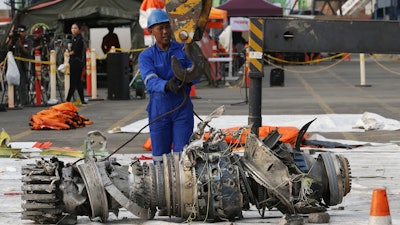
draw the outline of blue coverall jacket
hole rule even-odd
[[[168,51],[161,50],[156,44],[143,51],[139,56],[139,69],[149,95],[149,103],[147,107],[149,122],[153,121],[157,118],[166,113],[172,111],[181,105],[184,98],[182,93],[176,94],[172,92],[165,92],[165,84],[174,76],[172,69],[171,61],[173,55],[179,60],[181,68],[189,68],[192,64],[186,55],[183,49],[183,44],[171,41]],[[171,152],[171,146],[173,146],[173,151],[178,152],[182,151],[184,146],[189,143],[190,136],[193,132],[194,121],[192,109],[193,105],[189,96],[190,92],[190,86],[184,85],[184,90],[187,96],[186,101],[179,110],[165,116],[150,125],[150,135],[152,147],[153,161],[162,161],[162,154]]]

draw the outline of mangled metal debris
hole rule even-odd
[[[148,220],[154,218],[156,212],[160,210],[160,215],[180,217],[186,219],[208,221],[234,220],[243,218],[242,211],[254,204],[263,218],[266,209],[276,208],[284,214],[302,214],[326,211],[327,207],[339,204],[351,188],[350,167],[348,161],[344,156],[326,152],[313,156],[308,154],[279,141],[280,133],[272,132],[265,140],[260,140],[252,133],[248,133],[244,154],[240,155],[231,151],[231,146],[225,140],[225,135],[221,130],[209,128],[209,139],[204,139],[205,130],[211,120],[223,113],[225,108],[221,107],[200,123],[193,135],[190,143],[181,154],[172,154],[164,155],[162,164],[134,161],[128,166],[120,165],[114,158],[99,157],[94,154],[87,154],[84,160],[73,163],[65,163],[54,157],[49,160],[43,159],[22,168],[23,180],[23,207],[22,218],[41,223],[76,223],[77,216],[88,216],[92,218],[100,218],[102,222],[106,222],[110,212],[117,215],[120,208],[124,208],[140,218]],[[304,128],[299,134],[304,135]]]

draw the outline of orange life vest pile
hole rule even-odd
[[[259,127],[259,139],[263,139],[268,136],[269,133],[277,129],[278,132],[282,135],[280,139],[278,140],[284,143],[288,143],[294,146],[299,130],[299,129],[295,127],[283,126],[279,127],[273,126],[268,126],[264,125],[261,127]],[[240,136],[241,137],[235,138],[234,135],[238,131],[240,127],[231,127],[233,128],[223,129],[222,130],[226,135],[225,139],[227,143],[245,145],[246,141],[246,137],[249,132],[251,132],[251,130],[250,129],[244,130],[242,132]],[[204,136],[205,139],[208,139],[210,133],[206,133]],[[308,133],[307,133],[303,136],[303,140],[307,138],[308,137]]]
[[[259,138],[262,139],[266,137],[271,132],[277,129],[278,132],[283,136],[278,140],[284,143],[288,143],[292,146],[294,146],[296,141],[297,136],[299,132],[299,129],[295,127],[283,126],[279,127],[273,126],[267,126],[265,125],[259,128]],[[246,135],[252,130],[248,129],[243,131],[239,137],[235,138],[234,135],[238,131],[240,127],[233,127],[221,130],[226,134],[225,141],[230,144],[234,144],[245,145],[246,141]],[[151,140],[152,139],[148,138],[143,145],[143,148],[150,151],[152,150],[151,144]],[[306,131],[306,134],[301,138],[303,142],[309,135]],[[204,135],[204,139],[209,139],[209,134],[208,132]]]
[[[92,124],[93,122],[84,116],[78,114],[78,108],[70,102],[66,102],[59,104],[55,105],[47,109],[41,111],[34,115],[30,116],[30,125],[33,130],[61,130],[79,128],[88,125]]]

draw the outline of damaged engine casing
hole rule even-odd
[[[118,215],[119,208],[124,208],[142,219],[152,219],[159,209],[160,215],[180,217],[186,219],[208,221],[234,220],[242,218],[242,211],[254,204],[263,218],[266,209],[276,208],[285,214],[309,213],[325,211],[327,207],[340,204],[343,198],[351,190],[350,167],[348,161],[344,156],[326,152],[320,153],[315,157],[287,144],[279,142],[280,133],[274,132],[262,141],[251,132],[247,134],[244,154],[236,153],[231,150],[232,146],[225,141],[226,134],[220,130],[210,129],[208,138],[204,138],[206,126],[213,118],[222,114],[224,108],[219,108],[198,125],[198,129],[193,134],[190,144],[186,146],[181,154],[174,153],[163,155],[163,163],[153,163],[134,161],[129,165],[120,165],[113,157],[98,157],[93,154],[87,154],[84,160],[66,164],[55,157],[48,160],[43,159],[22,168],[23,211],[22,218],[40,223],[75,224],[77,216],[88,216],[92,218],[100,218],[102,222],[106,222],[110,212]],[[238,137],[247,129],[240,129],[236,135]]]

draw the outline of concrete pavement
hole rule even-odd
[[[372,61],[366,61],[366,82],[371,87],[360,87],[359,62],[345,61],[335,66],[331,67],[336,62],[325,62],[314,65],[296,66],[285,66],[285,87],[269,87],[269,72],[271,67],[265,66],[265,76],[263,80],[262,97],[262,115],[269,115],[332,114],[361,114],[365,112],[372,112],[391,119],[400,120],[400,103],[398,95],[400,72],[400,66],[398,61],[387,61],[381,62],[386,69]],[[98,130],[105,133],[109,130],[119,126],[123,126],[147,117],[146,109],[147,99],[115,100],[107,100],[107,88],[98,90],[99,95],[98,99],[105,99],[101,101],[90,101],[88,106],[83,107],[79,106],[79,113],[91,119],[94,123],[84,128],[60,131],[44,130],[36,131],[30,130],[28,117],[47,107],[25,107],[20,110],[9,110],[5,112],[0,112],[0,126],[6,130],[11,136],[13,141],[52,141],[54,146],[80,148],[88,132],[92,130]],[[198,115],[207,115],[221,105],[226,105],[226,115],[249,115],[249,105],[244,103],[246,97],[244,88],[221,86],[217,88],[208,86],[206,80],[197,86],[197,95],[201,99],[193,99],[195,111]],[[323,133],[329,138],[345,139],[385,143],[398,140],[397,132],[374,131],[359,133]],[[121,149],[122,153],[143,153],[142,145],[148,134],[139,135],[139,137]],[[132,137],[132,135],[121,133],[117,135],[106,134],[110,150],[114,149]],[[133,89],[131,95],[135,94]]]
[[[335,66],[333,62],[326,62],[313,65],[299,66],[285,66],[285,87],[269,87],[269,71],[271,67],[266,66],[262,92],[262,115],[315,114],[328,114],[333,113],[342,114],[372,112],[391,119],[400,120],[400,102],[399,97],[400,63],[394,60],[377,63],[372,60],[366,60],[366,81],[371,87],[360,87],[359,63],[354,61],[345,61]],[[387,187],[390,207],[394,224],[400,224],[399,169],[400,150],[398,145],[388,143],[400,140],[399,131],[367,131],[365,132],[345,132],[323,133],[326,138],[354,140],[383,143],[378,147],[366,147],[350,150],[334,150],[348,157],[352,171],[353,181],[352,190],[340,206],[329,209],[331,220],[330,224],[366,224],[368,219],[371,195],[374,188],[382,186]],[[88,132],[94,130],[102,131],[106,135],[110,153],[132,138],[133,134],[120,133],[108,135],[107,131],[119,126],[123,126],[146,117],[147,99],[115,100],[107,100],[107,89],[100,89],[99,94],[103,101],[90,101],[88,106],[79,106],[79,113],[91,119],[94,123],[86,127],[72,130],[58,131],[47,130],[33,131],[29,129],[29,116],[45,108],[43,107],[25,107],[20,110],[10,110],[0,113],[0,127],[5,129],[11,136],[12,141],[51,141],[54,146],[80,148]],[[202,98],[193,100],[197,114],[206,115],[222,104],[226,106],[226,115],[248,115],[249,109],[245,101],[245,89],[236,87],[209,87],[205,81],[197,86],[197,96]],[[20,196],[8,196],[3,193],[19,190],[20,184],[20,165],[34,159],[19,160],[15,159],[0,159],[1,201],[11,203],[0,205],[0,220],[2,224],[19,222]],[[149,134],[140,134],[137,138],[124,146],[118,153],[118,157],[126,160],[138,155],[151,153],[141,148]],[[275,211],[267,212],[267,219],[261,219],[256,210],[244,212],[244,220],[235,222],[232,224],[278,223],[282,215]],[[143,222],[124,211],[115,223],[137,224]],[[169,224],[171,220],[161,217],[143,224]],[[78,224],[100,224],[96,222],[91,222],[86,218],[81,218]]]

